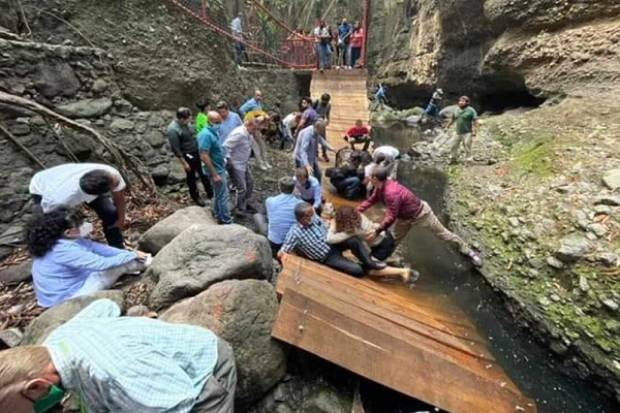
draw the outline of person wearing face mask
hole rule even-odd
[[[0,411],[15,413],[44,413],[56,410],[67,393],[71,393],[81,412],[146,413],[158,412],[195,413],[233,413],[237,374],[231,346],[208,329],[195,326],[169,323],[144,317],[121,317],[121,308],[110,299],[101,299],[94,302],[51,333],[41,345],[18,347],[0,352]]]
[[[34,289],[38,304],[43,307],[52,307],[72,298],[111,288],[122,275],[142,270],[150,264],[151,256],[139,251],[134,252],[123,250],[93,241],[88,238],[93,229],[92,224],[85,222],[80,214],[64,207],[60,207],[44,214],[37,215],[29,222],[26,232],[27,249],[34,258],[32,268]]]

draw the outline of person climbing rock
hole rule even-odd
[[[219,224],[228,224],[232,223],[229,207],[229,191],[228,184],[229,178],[226,168],[225,153],[220,141],[220,136],[219,134],[222,122],[222,118],[218,112],[208,112],[210,126],[204,128],[198,136],[198,146],[205,173],[209,178],[214,191],[213,213]]]
[[[33,213],[38,214],[48,212],[61,206],[70,207],[76,207],[84,203],[89,207],[94,210],[102,222],[105,236],[109,245],[120,249],[124,249],[124,240],[122,230],[125,225],[125,202],[124,191],[126,183],[118,170],[108,165],[92,163],[67,163],[38,172],[32,177],[29,188],[33,204]]]
[[[375,94],[375,98],[376,102],[380,105],[387,105],[386,88],[383,84],[380,83]]]
[[[479,125],[477,112],[474,108],[470,106],[470,99],[466,96],[462,96],[458,102],[458,108],[454,113],[452,118],[446,127],[448,130],[454,122],[456,125],[456,136],[452,145],[451,152],[451,163],[458,163],[459,151],[461,144],[463,145],[467,163],[473,160],[472,151],[473,138],[477,135]]]
[[[273,256],[275,259],[277,254],[285,240],[287,234],[290,229],[296,222],[294,210],[297,205],[303,201],[294,195],[295,181],[290,177],[283,177],[278,181],[280,193],[281,194],[267,198],[265,202],[268,225],[267,237],[270,243]]]
[[[355,150],[355,144],[363,144],[362,151],[367,151],[372,141],[370,137],[370,126],[365,126],[362,120],[358,119],[355,123],[355,125],[348,129],[344,136],[344,140],[348,142],[353,150]]]
[[[85,222],[83,215],[69,208],[60,207],[41,215],[35,215],[26,227],[26,240],[28,252],[34,257],[32,268],[33,283],[37,302],[41,307],[52,307],[72,298],[110,289],[124,273],[138,273],[146,267],[151,256],[140,251],[132,252],[105,245],[88,239],[93,229],[92,223]]]
[[[175,119],[171,121],[167,129],[168,141],[173,152],[181,164],[186,173],[186,182],[192,199],[198,206],[206,206],[206,203],[202,200],[198,191],[196,175],[198,176],[205,190],[208,199],[213,198],[213,191],[209,180],[203,172],[198,151],[198,146],[197,141],[190,125],[191,113],[189,108],[182,107],[177,110]]]
[[[297,222],[289,231],[282,247],[278,253],[278,257],[281,261],[287,253],[295,252],[311,260],[318,262],[355,277],[363,277],[368,270],[381,270],[387,266],[383,263],[372,260],[365,251],[363,241],[353,237],[348,243],[336,246],[330,246],[327,242],[327,227],[316,214],[313,206],[303,201],[296,206],[294,211]],[[343,256],[343,251],[350,250],[362,263],[353,262]]]
[[[428,117],[432,119],[439,119],[440,104],[443,98],[443,90],[439,87],[433,94],[426,108],[425,109],[424,114]]]
[[[379,166],[374,168],[371,178],[371,182],[374,188],[373,194],[357,208],[358,212],[362,213],[378,202],[382,202],[387,207],[382,223],[375,229],[375,237],[393,226],[393,234],[396,245],[402,241],[413,226],[427,227],[442,240],[452,243],[458,248],[460,253],[468,257],[475,266],[482,266],[482,259],[468,244],[455,234],[446,229],[436,217],[428,203],[420,199],[408,189],[396,181],[388,178],[390,173],[385,167]],[[374,241],[373,237],[369,237],[369,242]]]
[[[67,394],[71,393],[81,412],[147,413],[156,412],[233,413],[237,377],[234,356],[230,345],[206,328],[169,323],[144,317],[121,317],[121,308],[110,299],[100,299],[91,304],[64,324],[52,331],[41,345],[15,347],[0,352],[0,410],[4,412],[21,413],[56,411]]]

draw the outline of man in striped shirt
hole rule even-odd
[[[160,412],[193,413],[233,413],[236,381],[236,371],[232,351],[229,345],[205,328],[168,323],[143,317],[120,317],[120,307],[110,300],[104,299],[94,302],[69,321],[52,332],[42,345],[18,347],[0,352],[0,411],[13,413],[46,412],[61,402],[65,392],[70,392],[79,403],[81,412],[145,413]]]
[[[366,270],[378,270],[386,268],[384,263],[372,261],[364,252],[363,242],[356,237],[351,238],[352,242],[346,246],[363,264],[356,263],[349,260],[342,255],[343,249],[336,245],[327,244],[327,229],[325,225],[317,216],[312,205],[302,202],[295,207],[295,214],[297,222],[289,231],[283,245],[277,256],[281,261],[285,253],[295,252],[311,260],[318,262],[355,277],[362,277]]]

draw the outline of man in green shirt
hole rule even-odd
[[[207,113],[210,107],[209,102],[206,98],[196,103],[197,109],[198,107],[198,112],[195,119],[195,130],[196,134],[200,133],[204,127],[209,126],[209,123]]]
[[[479,125],[477,112],[474,108],[470,106],[470,100],[468,96],[463,96],[459,99],[458,108],[454,113],[452,118],[446,128],[447,129],[454,123],[456,123],[456,135],[451,150],[451,163],[456,163],[458,160],[459,152],[459,148],[462,142],[465,151],[466,161],[472,161],[472,142],[474,137],[476,137]]]

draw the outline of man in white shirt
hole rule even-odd
[[[108,165],[92,163],[69,163],[46,169],[35,174],[31,180],[29,189],[33,202],[33,212],[37,213],[50,211],[61,206],[74,207],[84,203],[94,210],[102,221],[105,235],[109,245],[123,249],[124,241],[122,233],[125,217],[125,206],[124,191],[126,184],[119,171]]]

